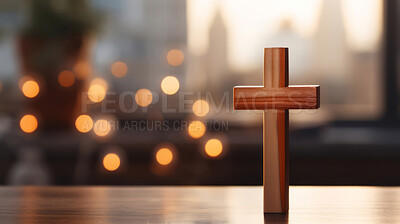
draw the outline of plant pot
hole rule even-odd
[[[38,95],[33,98],[24,97],[24,113],[29,113],[33,114],[37,117],[39,125],[38,126],[39,130],[43,130],[48,131],[72,128],[76,117],[81,113],[81,99],[89,73],[86,77],[81,75],[77,76],[76,69],[76,65],[85,62],[87,65],[90,49],[90,38],[86,35],[67,35],[56,37],[44,37],[25,34],[18,38],[18,46],[22,72],[24,76],[28,76],[35,80],[39,85],[40,89]],[[75,80],[71,87],[67,87],[61,86],[58,80],[59,73],[65,70],[74,72]]]

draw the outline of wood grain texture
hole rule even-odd
[[[263,174],[264,196],[264,212],[269,213],[287,213],[289,208],[289,197],[288,193],[289,179],[289,166],[288,139],[288,119],[289,115],[288,110],[265,110],[263,120],[264,120],[263,131],[264,134],[263,139],[263,164],[264,170]]]
[[[288,61],[289,55],[288,48],[282,47],[275,47],[271,48],[264,48],[264,66],[263,83],[264,87],[269,88],[287,87],[289,82],[288,69],[289,62]]]
[[[269,214],[263,216],[262,187],[255,187],[0,187],[0,224],[58,224],[73,223],[77,224],[140,223],[250,223],[304,223],[308,224],[373,223],[380,223],[391,224],[400,223],[400,187],[290,187],[290,199],[291,207],[289,213],[285,215]]]
[[[277,109],[315,109],[319,108],[320,104],[320,87],[317,85],[311,85],[307,86],[303,85],[291,85],[287,87],[277,88],[267,88],[260,86],[240,86],[234,87],[233,93],[234,97],[234,109],[239,110],[254,110]]]
[[[264,213],[287,213],[289,208],[288,181],[289,176],[288,167],[288,122],[289,114],[287,109],[282,109],[278,110],[265,110],[263,118],[263,165],[264,173],[263,181],[264,191],[263,195],[264,199]],[[288,89],[288,48],[264,48],[264,87],[273,90]],[[268,101],[258,101],[264,103]],[[272,101],[276,103],[279,101]]]

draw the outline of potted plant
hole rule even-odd
[[[43,130],[65,129],[73,126],[74,120],[81,110],[81,96],[85,86],[85,82],[91,74],[90,63],[90,44],[94,41],[90,41],[97,26],[97,15],[86,0],[30,0],[30,21],[18,35],[18,46],[22,72],[24,76],[28,76],[36,81],[40,85],[39,93],[34,98],[26,98],[26,110],[37,115],[39,122],[39,127]],[[60,75],[63,71],[69,72],[68,84],[64,85],[62,83],[64,77]]]

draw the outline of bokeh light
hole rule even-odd
[[[95,122],[93,127],[94,133],[98,136],[102,137],[106,136],[110,133],[111,129],[111,125],[110,122],[104,119],[100,119]]]
[[[87,115],[79,115],[75,122],[75,126],[78,131],[82,133],[86,133],[90,131],[93,127],[93,121],[91,117]]]
[[[167,165],[171,163],[173,159],[173,154],[171,150],[167,148],[162,148],[158,150],[156,154],[156,159],[159,164],[163,165]]]
[[[77,78],[80,79],[85,79],[91,76],[92,72],[92,70],[91,65],[87,62],[83,61],[79,61],[81,62],[76,63],[73,69],[73,70],[75,73]]]
[[[29,98],[33,98],[37,96],[40,90],[40,88],[37,82],[33,80],[28,80],[22,84],[22,91],[24,95],[25,96]]]
[[[120,61],[116,61],[118,62],[113,63],[111,67],[111,72],[115,77],[119,78],[123,77],[127,74],[128,70],[128,66],[124,62]]]
[[[153,96],[150,90],[146,89],[140,89],[136,92],[135,96],[135,100],[138,105],[142,107],[146,107],[151,104],[153,100]]]
[[[27,133],[31,133],[35,131],[36,130],[38,126],[38,122],[35,116],[34,116],[30,114],[23,116],[20,121],[20,126],[21,130]]]
[[[194,121],[190,123],[188,127],[188,132],[189,136],[195,139],[201,138],[205,133],[206,132],[206,128],[203,122],[199,121]]]
[[[99,85],[103,87],[107,92],[108,88],[108,83],[105,79],[101,78],[95,78],[91,80],[90,85]]]
[[[105,97],[106,93],[106,91],[102,86],[95,84],[90,86],[88,92],[88,96],[91,101],[97,103],[97,102],[101,102]]]
[[[179,81],[176,77],[172,76],[167,76],[162,80],[161,85],[161,87],[163,92],[168,95],[172,95],[176,93],[178,91],[180,86]]]
[[[222,152],[223,148],[223,146],[220,140],[216,139],[211,139],[209,140],[208,140],[205,146],[205,151],[207,155],[211,157],[215,157],[219,156]]]
[[[60,73],[58,77],[58,81],[61,86],[66,87],[70,87],[74,84],[75,80],[75,76],[73,72],[66,70],[65,70],[61,72]]]
[[[173,66],[177,66],[181,65],[184,59],[184,55],[182,51],[178,49],[170,49],[172,50],[168,51],[166,58],[168,63]]]
[[[194,114],[200,117],[203,117],[207,115],[209,111],[209,104],[204,100],[198,100],[194,102],[192,109]]]
[[[90,83],[88,91],[88,98],[93,102],[98,103],[96,102],[101,102],[105,98],[108,87],[108,82],[101,78],[94,78]]]
[[[120,166],[120,159],[118,155],[114,153],[108,153],[103,159],[103,165],[105,169],[109,171],[113,171],[117,170]]]

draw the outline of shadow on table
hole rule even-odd
[[[288,214],[264,214],[264,223],[272,223],[276,224],[277,223],[281,224],[285,224],[289,223],[289,218]]]

